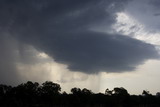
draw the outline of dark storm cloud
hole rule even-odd
[[[159,13],[154,13],[154,16],[160,16],[160,1],[158,0],[152,0],[148,3],[152,4],[153,7],[156,11],[157,12]]]
[[[33,46],[37,49],[46,53],[55,59],[56,62],[67,64],[69,69],[73,71],[79,71],[87,73],[93,73],[101,71],[114,72],[120,72],[134,70],[136,66],[142,63],[148,59],[154,59],[158,57],[158,54],[154,46],[125,36],[116,34],[102,33],[93,31],[92,27],[105,26],[106,30],[111,29],[111,25],[115,23],[115,13],[119,11],[123,10],[123,5],[127,4],[127,0],[81,0],[77,1],[73,0],[2,0],[0,4],[0,16],[1,14],[0,22],[1,26],[0,27],[1,32],[8,32],[14,37],[18,40],[25,43]]]
[[[160,6],[160,1],[158,0],[149,0],[149,4],[150,2],[153,6],[154,4],[154,7],[158,9],[159,7],[160,9],[159,4]]]
[[[59,37],[58,41],[54,41],[48,39],[46,48],[47,46],[48,48],[51,44],[53,50],[50,50],[51,47],[46,49],[46,53],[49,49],[48,54],[51,55],[57,61],[63,63],[65,63],[69,65],[69,69],[73,70],[77,70],[89,73],[96,72],[100,70],[102,70],[110,72],[120,72],[134,70],[135,66],[140,64],[141,63],[145,60],[151,58],[157,58],[158,56],[155,49],[152,45],[144,43],[140,41],[129,38],[125,36],[117,35],[110,35],[106,34],[87,31],[83,31],[85,32],[80,32],[65,34],[68,37]]]

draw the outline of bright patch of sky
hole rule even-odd
[[[113,29],[114,28],[116,32],[132,37],[146,42],[149,43],[156,45],[160,45],[160,32],[153,32],[147,31],[146,27],[144,26],[146,25],[144,25],[139,22],[134,18],[133,17],[128,15],[127,13],[123,12],[119,13],[117,13],[117,17],[116,20],[117,20],[116,24],[113,25]]]

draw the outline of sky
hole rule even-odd
[[[72,87],[86,88],[90,89],[94,92],[100,92],[104,93],[106,88],[112,89],[115,87],[124,87],[131,94],[141,94],[143,90],[147,90],[154,94],[160,91],[159,81],[160,71],[160,23],[159,19],[160,17],[160,0],[81,0],[77,1],[73,0],[1,0],[0,3],[0,84],[17,85],[23,82],[32,81],[42,83],[45,81],[52,81],[61,85],[63,91],[69,92]]]

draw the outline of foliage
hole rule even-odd
[[[53,106],[62,107],[62,106],[69,107],[82,107],[86,106],[103,107],[121,107],[143,107],[159,107],[160,105],[160,95],[158,91],[156,95],[156,96],[150,94],[149,91],[143,90],[142,95],[136,96],[138,95],[130,95],[126,89],[122,87],[117,87],[112,90],[107,89],[105,90],[105,94],[101,93],[94,93],[90,90],[86,88],[82,89],[75,87],[71,89],[71,93],[69,94],[65,92],[65,91],[61,93],[61,88],[59,84],[48,81],[45,82],[41,85],[38,84],[40,83],[28,81],[27,83],[23,83],[15,87],[13,87],[1,84],[0,87],[0,107],[51,107],[55,107]]]

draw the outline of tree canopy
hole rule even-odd
[[[104,93],[94,93],[90,90],[86,88],[81,89],[77,87],[75,87],[71,89],[71,93],[61,92],[61,88],[60,85],[51,81],[47,81],[43,83],[40,85],[39,83],[35,82],[28,81],[28,82],[20,84],[20,85],[14,87],[2,84],[0,84],[0,107],[12,107],[10,106],[19,107],[51,107],[55,106],[76,107],[74,106],[82,107],[86,106],[107,107],[105,106],[112,107],[122,106],[125,107],[134,107],[139,106],[139,107],[143,106],[150,107],[159,107],[160,105],[160,95],[158,91],[156,95],[154,95],[150,94],[149,91],[143,90],[142,95],[130,95],[126,89],[122,87],[116,87],[112,90],[106,89]]]

